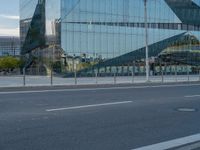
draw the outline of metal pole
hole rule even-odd
[[[133,61],[133,65],[132,74],[132,83],[136,82],[135,81],[135,61]]]
[[[189,66],[187,64],[187,71],[188,83],[190,81],[189,70]]]
[[[165,63],[164,75],[167,75],[167,63]]]
[[[161,72],[162,76],[162,83],[164,83],[164,73],[163,68]]]
[[[192,37],[191,39],[192,34],[190,33],[188,34],[190,34],[189,38],[190,44],[190,49],[192,52]],[[190,80],[190,75],[188,71],[188,83]],[[188,55],[186,56],[188,57]],[[189,58],[187,58],[187,59],[188,59]]]
[[[53,67],[51,67],[51,78],[50,76],[51,80],[50,78],[51,82],[51,87],[53,84]]]
[[[134,83],[135,77],[134,71],[132,71],[132,83]]]
[[[51,66],[50,79],[50,83],[52,87],[53,83],[53,68],[54,58],[55,46],[55,42],[53,45],[53,48],[51,52],[52,52],[51,57],[51,63],[50,66],[51,64],[50,68]]]
[[[147,0],[144,0],[144,9],[145,7],[144,12],[145,18],[144,16],[145,20],[145,39],[146,53],[146,82],[149,82],[149,59],[148,44],[148,31],[147,16]]]
[[[75,59],[74,61],[75,57],[74,55],[73,57],[73,65],[74,79],[75,85],[77,85],[77,71],[76,73],[77,67],[75,63]]]
[[[175,66],[175,78],[176,82],[178,82],[177,75],[177,63]]]
[[[200,69],[199,71],[199,82],[200,80]]]
[[[25,68],[23,68],[23,69],[23,86],[26,86],[26,76],[25,73],[26,75]]]
[[[77,84],[77,74],[76,69],[74,72],[75,84],[76,86]]]
[[[159,59],[159,76],[161,76],[162,84],[163,82],[163,71],[161,59]],[[156,62],[155,65],[157,66]]]
[[[116,84],[117,83],[116,78],[116,73],[114,73],[114,84]]]
[[[98,84],[98,71],[95,72],[96,84]]]

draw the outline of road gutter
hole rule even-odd
[[[200,140],[200,134],[197,134],[193,135],[181,138],[168,141],[156,144],[151,145],[138,148],[134,149],[131,150],[165,150],[179,147],[189,144],[196,143],[194,142],[199,142]]]

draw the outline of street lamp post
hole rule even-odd
[[[145,47],[146,51],[146,82],[149,82],[149,54],[148,50],[149,52],[148,47],[148,30],[147,15],[147,0],[144,0],[144,12],[145,26],[145,45],[146,49]]]

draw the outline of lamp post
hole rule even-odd
[[[145,47],[146,51],[146,82],[149,82],[149,57],[148,42],[148,30],[147,15],[147,0],[144,0],[144,13],[145,27],[145,45],[146,49]]]

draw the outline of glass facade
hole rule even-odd
[[[0,57],[3,56],[20,56],[20,39],[17,37],[6,37],[2,36],[4,37],[0,37]]]
[[[20,0],[20,36],[21,40],[22,54],[24,54],[29,53],[35,49],[40,48],[44,48],[44,47],[49,45],[53,40],[54,42],[57,35],[55,28],[58,28],[57,22],[60,17],[60,1],[58,0],[46,0],[48,1],[42,0]]]
[[[45,33],[46,45],[48,45],[48,41],[51,41],[52,36],[58,35],[53,41],[57,41],[58,45],[66,52],[65,65],[68,66],[68,71],[70,70],[74,71],[74,69],[81,71],[89,69],[99,69],[103,68],[104,71],[111,70],[115,67],[123,67],[114,71],[129,70],[129,66],[133,66],[137,61],[144,71],[145,45],[145,37],[144,0],[57,0],[27,0],[20,0],[21,20],[21,43],[23,47],[29,28],[38,4],[43,3],[45,8]],[[200,0],[147,0],[147,18],[149,53],[151,70],[156,70],[157,63],[161,61],[165,64],[170,65],[180,64],[187,65],[194,65],[198,66],[200,63],[200,47],[199,43],[200,33],[200,22],[198,19],[200,16]],[[74,67],[69,67],[71,63]],[[41,8],[39,13],[42,13]]]

